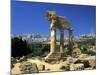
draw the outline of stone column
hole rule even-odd
[[[69,29],[69,36],[68,34],[69,38],[69,41],[72,42],[72,41],[73,35],[72,37],[73,33],[72,35],[72,29]]]
[[[50,53],[54,53],[56,50],[56,31],[55,26],[53,29],[54,23],[52,21],[51,26],[51,32],[50,45]]]
[[[60,33],[60,53],[63,53],[64,49],[64,30],[61,30]]]
[[[55,21],[53,20],[52,19],[50,27],[51,31],[50,40],[50,52],[45,58],[46,61],[49,57],[50,59],[50,56],[52,56],[52,54],[56,52],[56,27],[54,25]]]
[[[69,46],[68,50],[69,48],[69,53],[72,54],[73,46],[73,42],[72,37],[73,39],[72,33],[72,29],[67,30],[69,31],[68,34],[69,32],[68,36]]]

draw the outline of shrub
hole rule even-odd
[[[34,43],[36,42],[32,43],[29,43],[29,48],[31,49],[33,56],[43,56],[43,57],[47,55],[50,50],[50,44],[38,43]]]
[[[31,53],[30,49],[29,49],[26,41],[24,41],[20,38],[14,37],[16,38],[12,38],[11,41],[11,56],[14,57],[19,57],[24,56],[30,53]]]

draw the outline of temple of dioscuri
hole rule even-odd
[[[65,16],[57,16],[55,11],[48,11],[46,15],[51,24],[50,25],[51,34],[50,37],[50,52],[45,58],[45,60],[58,60],[64,58],[66,58],[67,55],[64,51],[64,30],[67,30],[68,32],[68,41],[70,46],[69,50],[70,48],[69,52],[70,50],[70,54],[73,49],[73,45],[75,44],[73,40],[73,33],[72,35],[73,29],[71,27],[69,22]],[[60,33],[60,49],[57,49],[56,46],[56,29],[59,29]]]

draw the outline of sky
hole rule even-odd
[[[11,7],[11,33],[14,34],[19,34],[24,33],[22,34],[26,33],[29,34],[36,33],[44,35],[50,35],[50,23],[47,19],[46,15],[46,11],[50,10],[51,11],[56,11],[57,15],[60,16],[65,16],[68,20],[70,22],[71,26],[73,29],[74,30],[73,33],[75,35],[77,35],[91,33],[96,33],[96,8],[95,6],[79,5],[64,4],[48,3],[33,2],[29,2],[19,1],[12,0]],[[68,33],[67,30],[63,33],[67,34]],[[57,30],[57,34],[59,34],[59,30]]]

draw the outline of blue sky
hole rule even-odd
[[[32,2],[16,1],[12,1],[11,10],[11,32],[12,34],[29,33],[36,33],[46,35],[50,35],[50,22],[47,20],[46,13],[47,10],[52,10],[57,12],[57,15],[62,16],[66,16],[69,21],[70,22],[72,27],[74,30],[74,35],[76,35],[88,33],[95,33],[96,31],[96,20],[95,22],[96,16],[95,17],[96,13],[96,7],[94,6],[75,5],[63,4],[47,3]],[[59,33],[58,29],[57,32],[58,33]],[[66,30],[65,33],[66,35]]]

